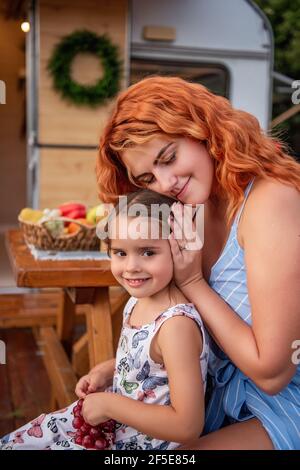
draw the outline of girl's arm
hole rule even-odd
[[[83,416],[89,423],[93,425],[110,418],[134,428],[143,433],[158,439],[182,443],[198,437],[202,432],[204,421],[204,393],[199,359],[202,349],[202,339],[200,330],[194,321],[184,316],[179,316],[168,320],[162,325],[157,335],[158,344],[163,358],[163,362],[167,371],[169,382],[171,405],[162,405],[148,404],[112,393],[97,393],[88,395],[83,404]]]
[[[115,363],[115,358],[113,358],[106,361],[100,363],[93,367],[89,372],[89,373],[100,372],[104,374],[108,381],[112,381],[113,375],[114,375]]]
[[[276,394],[288,384],[295,373],[296,365],[292,363],[293,343],[300,338],[300,307],[299,296],[300,272],[300,195],[295,189],[274,182],[264,182],[247,202],[247,211],[243,223],[243,241],[247,274],[247,284],[252,316],[252,326],[248,326],[231,308],[224,300],[211,289],[204,279],[195,281],[180,288],[184,294],[195,304],[212,335],[220,346],[238,368],[268,394]],[[177,248],[173,244],[172,251],[175,259]]]

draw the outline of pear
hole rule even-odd
[[[99,204],[99,205],[93,207],[88,210],[86,217],[87,221],[94,225],[100,220],[104,217],[104,210],[103,212],[104,207],[103,204]]]

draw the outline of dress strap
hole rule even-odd
[[[235,224],[238,225],[244,208],[246,202],[252,187],[255,180],[255,178],[253,178],[248,184],[245,190],[244,195],[244,199],[242,204],[239,210],[235,219]]]

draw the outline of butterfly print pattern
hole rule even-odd
[[[201,329],[204,340],[203,351],[200,358],[203,380],[206,381],[208,349],[208,341],[199,315],[192,304],[181,304],[170,308],[159,315],[154,322],[137,328],[130,325],[129,318],[137,299],[132,297],[128,302],[124,310],[124,320],[116,360],[116,373],[114,377],[113,392],[147,403],[166,405],[170,405],[170,398],[167,373],[163,364],[157,364],[150,358],[150,350],[151,342],[161,326],[166,320],[174,316],[185,315],[195,320]],[[173,449],[179,445],[177,443],[162,441],[145,435],[123,424],[116,432],[116,449],[122,450],[154,449],[158,450]]]
[[[199,315],[192,304],[180,304],[161,313],[153,323],[137,328],[130,327],[128,321],[131,312],[138,299],[131,297],[125,307],[123,325],[116,357],[116,365],[112,391],[139,401],[167,406],[171,404],[169,391],[167,374],[163,364],[157,364],[150,358],[150,348],[152,340],[162,324],[168,319],[177,315],[186,315],[196,321],[203,334],[204,345],[200,360],[204,384],[206,380],[207,363],[209,350],[207,338]],[[75,444],[75,430],[72,423],[74,418],[73,409],[76,402],[65,408],[48,414],[43,414],[15,431],[0,439],[0,449],[11,450],[85,450],[83,447]],[[176,448],[179,444],[159,440],[141,433],[125,424],[117,423],[115,444],[111,444],[111,449],[130,450],[163,450]]]

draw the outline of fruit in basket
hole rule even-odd
[[[74,428],[76,429],[75,438],[75,443],[84,447],[88,449],[93,449],[102,450],[109,449],[115,440],[115,420],[109,420],[96,426],[92,426],[85,422],[82,413],[82,409],[83,399],[80,399],[77,403],[73,409],[74,418],[72,423]]]
[[[68,232],[69,234],[73,233],[77,233],[79,230],[80,226],[75,222],[70,222],[68,226]],[[87,226],[91,226],[92,224],[88,222],[86,218],[77,218],[79,219],[75,219],[82,224]]]
[[[93,207],[88,210],[86,217],[88,221],[94,225],[102,219],[106,214],[103,203]]]
[[[60,220],[47,220],[44,224],[44,225],[54,238],[60,237],[60,236],[64,234],[64,222]]]
[[[86,209],[82,209],[78,208],[80,209],[75,209],[67,214],[66,217],[71,218],[69,219],[74,219],[85,218],[86,216]]]
[[[40,220],[43,216],[43,211],[29,208],[25,208],[23,209],[22,209],[19,215],[20,220],[26,222],[36,223],[40,221]]]
[[[57,209],[49,209],[47,208],[43,210],[43,215],[41,219],[39,220],[39,224],[40,224],[46,221],[58,218],[60,217],[60,211]]]
[[[80,218],[85,218],[86,216],[86,207],[84,204],[78,203],[67,203],[60,205],[58,208],[60,212],[61,216],[62,216],[75,219]]]

